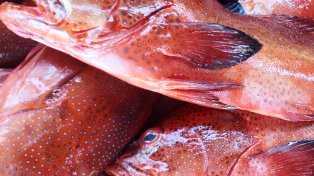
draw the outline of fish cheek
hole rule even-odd
[[[158,150],[150,156],[150,160],[159,161],[154,163],[156,164],[152,166],[157,173],[158,174],[182,175],[188,175],[201,174],[199,175],[206,174],[203,171],[204,156],[200,147],[192,145],[189,145],[189,143],[194,143],[198,141],[195,139],[191,139],[190,138],[188,142],[176,141],[171,140],[175,138],[175,136],[169,137],[170,140],[165,141],[160,141],[166,144],[161,144]]]
[[[70,2],[75,5],[71,6],[70,14],[69,12],[68,16],[57,26],[71,33],[79,34],[88,32],[89,30],[94,29],[98,27],[104,27],[108,21],[111,12],[117,3],[116,0],[104,0],[98,1],[94,0],[90,0],[88,1],[88,5],[87,7],[86,2],[76,1]],[[80,8],[75,8],[78,7]]]
[[[122,1],[122,2],[118,10],[117,18],[121,24],[121,26],[125,28],[129,28],[148,17],[172,4],[169,0],[144,0],[140,1]]]

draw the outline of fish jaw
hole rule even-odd
[[[54,41],[63,41],[62,44],[64,45],[68,45],[72,43],[70,35],[65,31],[58,28],[52,26],[45,22],[45,18],[42,14],[38,7],[31,7],[18,5],[11,3],[3,3],[0,7],[0,18],[7,27],[18,35],[25,38],[30,38],[37,41],[45,44],[55,48],[54,45]]]

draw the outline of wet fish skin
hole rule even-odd
[[[0,89],[1,104],[0,121],[0,175],[99,175],[107,165],[112,162],[121,149],[135,136],[149,115],[156,97],[153,93],[129,85],[95,68],[89,66],[63,53],[44,46],[37,46],[23,63],[9,75]]]
[[[36,42],[32,40],[23,38],[19,36],[18,36],[11,31],[1,22],[0,23],[0,68],[14,68],[20,64],[24,59],[27,55],[30,50],[36,46],[37,42]],[[23,2],[21,1],[9,1],[12,2],[19,3],[23,3],[24,5],[28,5],[30,4],[29,0]],[[4,0],[0,2],[0,3],[7,2]]]
[[[307,18],[314,18],[314,2],[311,0],[276,0],[265,2],[267,1],[259,0],[240,0],[239,2],[243,7],[245,12],[249,14],[260,15],[278,14],[282,14],[296,16]]]
[[[241,109],[292,121],[313,121],[314,110],[313,83],[314,79],[313,66],[314,62],[313,25],[313,20],[284,16],[272,16],[262,17],[234,14],[222,7],[217,1],[211,0],[202,1],[174,0],[158,0],[142,1],[138,3],[129,1],[107,1],[108,5],[103,1],[88,1],[92,10],[87,12],[88,8],[79,8],[83,1],[63,1],[54,5],[49,5],[43,0],[36,0],[38,8],[19,6],[8,3],[2,5],[0,11],[0,18],[9,28],[22,36],[30,38],[67,53],[82,61],[102,70],[133,85],[160,93],[170,97],[204,106],[225,109]],[[95,19],[89,19],[92,15]]]
[[[274,118],[243,111],[228,111],[198,107],[194,105],[188,105],[178,109],[163,118],[162,122],[154,127],[145,131],[131,149],[118,158],[115,164],[114,164],[105,171],[116,176],[125,175],[134,175],[138,176],[149,175],[208,175],[212,176],[219,175],[271,175],[275,176],[284,175],[310,175],[314,173],[313,161],[314,153],[313,122],[289,122]]]

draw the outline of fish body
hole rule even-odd
[[[10,30],[1,22],[0,23],[0,68],[14,68],[23,61],[23,60],[27,55],[30,50],[36,46],[37,42],[36,42],[32,40],[23,38],[15,34]],[[24,5],[29,4],[28,0],[23,3]],[[4,1],[0,1],[0,3],[6,2]]]
[[[314,18],[314,1],[310,0],[274,0],[270,1],[256,0],[240,0],[239,3],[243,6],[244,10],[247,14],[261,15],[278,14],[284,14],[288,15],[297,16],[308,18]]]
[[[127,143],[135,136],[150,113],[156,95],[144,90],[129,85],[95,68],[89,66],[63,53],[44,46],[37,46],[20,66],[12,72],[2,85],[0,93],[1,101],[0,110],[0,175],[99,175],[108,164],[113,161],[116,156]]]
[[[113,175],[119,176],[134,175],[138,176],[147,175],[188,175],[192,176],[203,175],[212,176],[233,175],[237,176],[256,175],[270,175],[274,176],[287,175],[291,176],[302,175],[313,175],[314,171],[313,163],[314,147],[313,122],[290,122],[245,111],[228,111],[198,107],[194,105],[188,105],[178,109],[166,116],[160,124],[152,128],[145,131],[137,141],[132,143],[132,148],[125,153],[110,167],[106,171]]]
[[[37,7],[28,7],[6,3],[1,5],[0,17],[7,26],[19,35],[30,38],[67,53],[84,62],[138,87],[154,91],[177,99],[204,106],[225,109],[241,109],[292,121],[306,121],[313,120],[314,110],[314,96],[312,92],[314,84],[314,47],[313,20],[284,16],[271,16],[261,17],[235,14],[222,7],[216,0],[200,0],[196,1],[180,0],[119,1],[90,1],[85,5],[86,1],[77,1],[65,0],[54,3],[43,0],[36,0]]]

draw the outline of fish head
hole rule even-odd
[[[206,158],[204,148],[200,142],[196,133],[193,128],[188,127],[188,125],[184,125],[187,121],[167,121],[167,123],[161,126],[149,129],[143,133],[136,143],[138,147],[131,146],[129,150],[119,157],[114,164],[107,168],[106,172],[113,175],[139,175],[137,176],[146,175],[202,175],[206,174]]]
[[[117,33],[126,33],[133,27],[142,22],[157,11],[170,3],[166,0],[131,1],[111,0],[34,0],[35,6],[28,6],[11,3],[3,3],[0,7],[0,18],[12,31],[23,37],[31,38],[59,50],[69,45],[73,47],[79,45],[86,47],[90,47],[116,39]]]
[[[11,3],[2,3],[0,10],[0,15],[3,22],[13,31],[19,35],[27,38],[31,38],[38,41],[47,40],[47,42],[54,43],[63,42],[69,44],[76,42],[84,41],[88,37],[92,37],[92,33],[96,35],[105,31],[110,34],[108,22],[109,17],[116,2],[116,0],[101,1],[91,0],[87,1],[75,0],[34,0],[35,6],[28,6]]]

